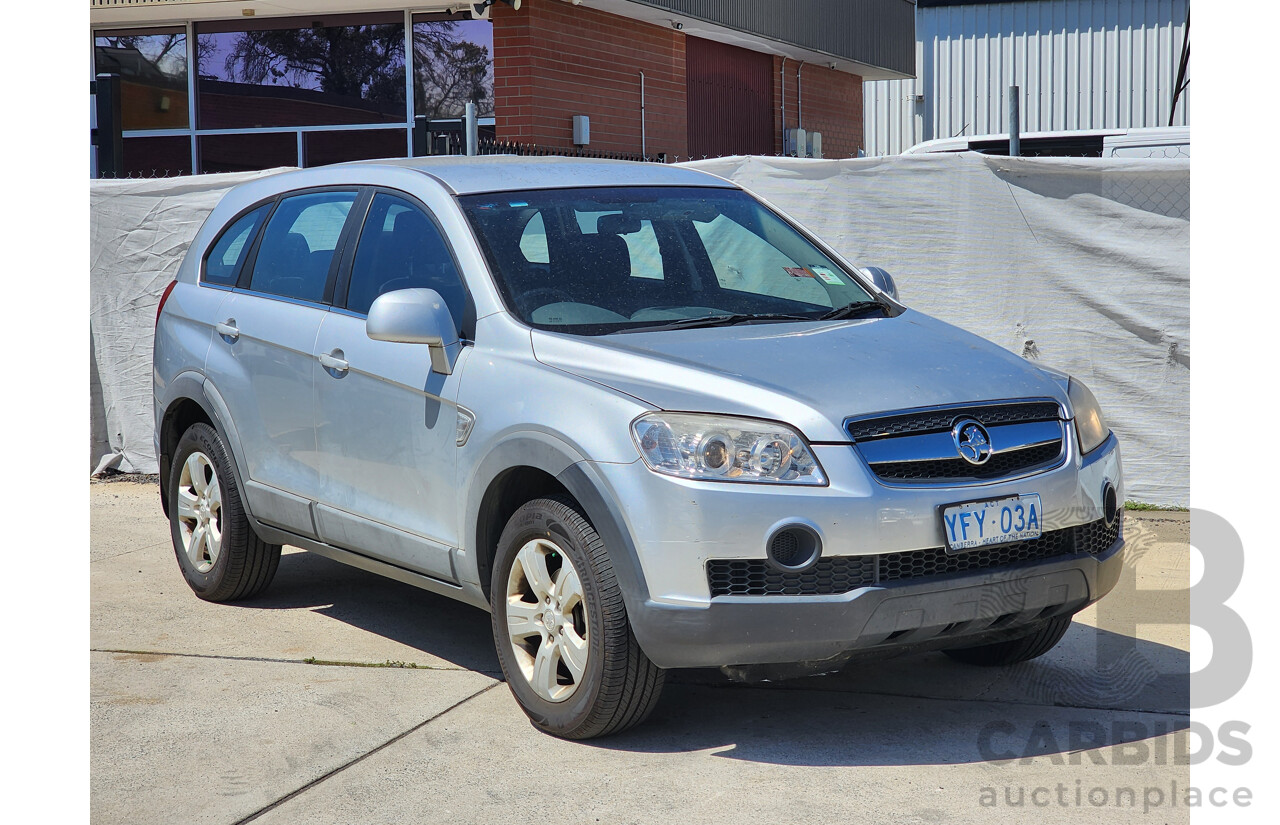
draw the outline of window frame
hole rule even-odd
[[[347,306],[354,262],[376,195],[383,194],[397,198],[420,210],[437,231],[449,255],[464,293],[464,306],[462,319],[455,319],[461,339],[465,342],[473,341],[476,314],[475,303],[454,243],[433,211],[420,199],[408,192],[385,186],[364,186],[363,190],[367,197],[362,206],[357,227],[348,227],[350,233],[346,240],[330,304],[330,310],[359,318],[367,318],[367,313],[351,310]]]

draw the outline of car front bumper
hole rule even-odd
[[[814,450],[832,483],[822,488],[695,482],[657,475],[640,463],[595,466],[621,508],[644,578],[644,593],[628,603],[635,635],[648,656],[661,667],[709,667],[785,663],[819,663],[857,650],[918,645],[961,646],[1010,635],[1043,618],[1076,612],[1110,592],[1123,564],[1123,533],[1108,547],[967,572],[883,582],[838,594],[711,596],[707,563],[717,559],[766,559],[766,540],[780,525],[803,523],[821,536],[824,558],[927,551],[944,545],[941,508],[956,503],[1032,493],[1041,495],[1045,532],[1095,523],[1104,517],[1103,491],[1107,482],[1115,486],[1123,502],[1120,454],[1114,437],[1083,459],[1076,453],[1074,432],[1068,432],[1068,459],[1058,468],[1022,479],[962,487],[892,487],[879,483],[849,445],[817,445]]]
[[[1118,581],[1123,564],[1124,536],[1098,556],[1073,556],[973,574],[865,587],[833,599],[798,596],[716,598],[702,608],[646,601],[633,621],[641,646],[658,666],[680,668],[789,663],[807,663],[799,672],[832,669],[823,665],[856,651],[892,647],[923,646],[963,646],[993,638],[997,634],[1016,635],[1017,630],[1042,619],[1077,612],[1108,593]]]

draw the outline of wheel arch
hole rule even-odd
[[[498,540],[510,516],[527,501],[553,494],[569,495],[580,507],[584,515],[604,540],[629,612],[632,616],[648,596],[635,547],[618,502],[590,462],[567,443],[544,433],[523,433],[505,440],[492,450],[476,469],[468,498],[466,532],[474,558],[475,574],[487,602],[490,595],[490,578]]]
[[[232,470],[237,487],[241,492],[241,503],[252,519],[252,511],[241,471],[242,459],[238,435],[230,421],[226,406],[220,395],[204,376],[193,372],[187,372],[178,376],[169,384],[161,405],[162,411],[157,430],[157,459],[160,477],[162,509],[168,517],[168,503],[165,493],[173,455],[183,434],[193,423],[204,423],[214,428],[231,453]]]

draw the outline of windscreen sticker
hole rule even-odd
[[[528,202],[520,201],[513,201],[509,202],[509,208],[524,208],[529,206]]]
[[[815,277],[813,273],[802,267],[784,267],[784,271],[793,278],[811,278]]]
[[[817,278],[830,285],[842,286],[842,282],[839,278],[831,269],[821,266],[811,266],[807,268],[815,274]]]

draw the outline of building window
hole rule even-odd
[[[493,24],[487,20],[473,20],[464,16],[458,19],[440,15],[415,15],[413,19],[415,114],[431,119],[460,118],[464,116],[467,102],[475,102],[479,118],[488,118],[494,115]]]
[[[127,137],[123,140],[123,167],[121,174],[127,177],[167,177],[191,174],[191,138],[185,136]]]
[[[461,151],[462,121],[467,103],[477,104],[481,137],[494,135],[493,28],[487,20],[471,20],[469,13],[412,15],[411,54],[406,55],[406,12],[390,12],[304,17],[199,21],[186,26],[94,31],[94,71],[122,76],[124,175],[143,176],[257,170],[281,166],[312,166],[409,154],[415,114],[444,123],[441,144],[445,151]]]
[[[197,138],[201,173],[220,173],[249,171],[298,165],[297,136],[292,132],[261,134],[225,134],[201,135]]]
[[[185,28],[165,28],[159,29],[107,31],[97,32],[94,41],[94,72],[116,74],[121,77],[121,102],[122,128],[128,130],[184,129],[189,126],[188,110],[187,49]]]
[[[197,24],[198,122],[199,129],[219,129],[388,123],[406,123],[404,36],[403,14],[381,14],[309,19],[292,18],[256,21],[220,21]]]

